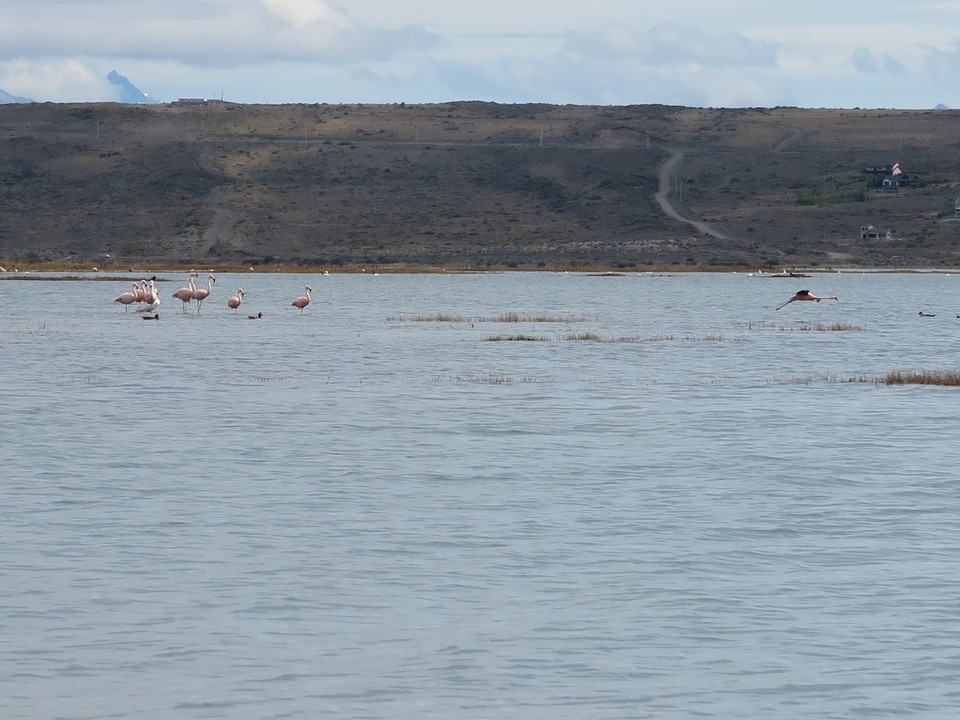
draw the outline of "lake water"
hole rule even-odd
[[[149,322],[111,302],[130,282],[0,281],[0,715],[7,720],[106,718],[508,718],[946,718],[960,712],[960,400],[957,388],[849,382],[906,369],[956,370],[960,364],[960,274],[827,273],[790,280],[731,273],[601,277],[575,273],[428,275],[220,275],[202,313],[183,314],[171,295],[185,275],[160,272],[161,320]],[[773,309],[799,288],[841,299]],[[310,282],[314,301],[302,315],[288,304]],[[236,315],[224,303],[241,286],[247,299]]]

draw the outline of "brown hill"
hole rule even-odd
[[[188,101],[156,106],[33,104],[0,106],[0,257],[8,261],[111,264],[272,264],[503,267],[718,265],[785,266],[959,266],[960,226],[953,204],[960,193],[960,113],[951,111],[760,109],[700,109],[660,106],[617,107],[522,105],[464,102],[435,105],[245,105]],[[883,175],[864,175],[865,166],[898,163],[914,185],[883,189]],[[862,239],[860,229],[871,224],[891,235]]]

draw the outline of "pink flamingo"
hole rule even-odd
[[[195,278],[197,277],[197,273],[190,273],[188,277],[188,282],[187,286],[180,288],[172,294],[173,298],[181,300],[184,314],[187,312],[187,305],[192,301],[194,292],[196,288]]]
[[[160,301],[156,289],[155,282],[152,278],[150,281],[144,281],[144,296],[138,306],[138,312],[154,312],[160,304]]]
[[[813,301],[817,303],[823,300],[838,300],[837,296],[819,297],[813,294],[808,290],[799,290],[783,304],[776,308],[776,311],[787,305],[795,301]]]
[[[114,300],[115,303],[122,303],[125,308],[125,312],[127,312],[130,305],[138,300],[137,291],[137,283],[132,283],[133,291],[123,293],[117,296]]]
[[[136,292],[137,296],[137,301],[141,302],[145,299],[146,295],[146,290],[148,281],[145,279],[138,280]],[[155,282],[156,276],[154,276],[150,279]]]
[[[306,295],[298,297],[292,301],[291,305],[300,309],[300,313],[302,314],[303,310],[311,301],[311,297],[312,287],[306,284],[305,289]]]
[[[193,292],[193,299],[197,300],[198,304],[198,314],[200,313],[203,300],[207,298],[212,293],[212,283],[216,281],[215,275],[209,274],[206,288],[196,288]]]
[[[234,309],[236,311],[242,303],[245,294],[243,289],[239,288],[236,295],[228,298],[227,303],[228,308]]]

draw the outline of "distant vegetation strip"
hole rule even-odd
[[[475,322],[526,323],[548,323],[583,322],[591,319],[585,316],[571,315],[552,315],[548,314],[536,315],[525,315],[514,312],[509,312],[498,315],[485,317],[470,317],[457,314],[445,313],[416,314],[408,316],[403,315],[391,316],[387,318],[387,322],[417,322],[450,323]]]
[[[948,386],[960,386],[960,371],[956,370],[897,370],[888,373],[878,381],[888,385],[897,385],[914,384]]]

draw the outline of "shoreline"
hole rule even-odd
[[[523,272],[546,273],[576,273],[595,276],[660,275],[675,275],[697,273],[724,273],[799,280],[814,274],[855,273],[900,274],[960,274],[960,268],[926,267],[912,267],[896,268],[845,266],[776,268],[767,266],[687,265],[654,265],[625,268],[605,265],[564,265],[531,267],[509,266],[474,267],[470,266],[358,265],[329,266],[284,264],[272,265],[253,265],[221,264],[201,267],[166,263],[150,269],[111,264],[102,267],[76,263],[39,262],[5,266],[0,275],[0,280],[67,280],[90,281],[127,280],[132,276],[155,275],[160,273],[179,274],[191,272],[233,274],[247,274],[251,273],[320,275],[327,274],[488,274]],[[168,281],[159,277],[158,282]]]

